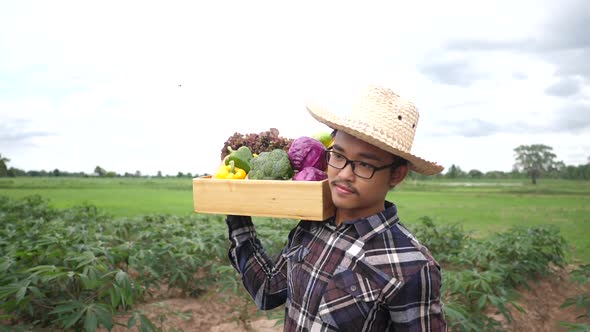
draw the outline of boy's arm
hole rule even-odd
[[[238,216],[228,215],[226,221],[229,231],[229,237],[231,244],[229,251],[229,259],[234,268],[239,272],[243,283],[246,289],[252,297],[259,308],[263,310],[273,309],[285,303],[287,296],[287,268],[286,261],[283,256],[284,251],[290,246],[294,230],[289,235],[289,241],[286,247],[275,262],[268,257],[263,248],[261,242],[257,239],[255,229],[250,216]]]
[[[440,292],[442,279],[440,269],[436,264],[428,263],[414,275],[407,280],[399,291],[394,294],[387,304],[393,326],[395,331],[447,331],[447,326],[442,308],[441,296]]]

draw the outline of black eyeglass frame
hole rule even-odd
[[[341,170],[345,168],[350,164],[352,169],[353,173],[357,176],[364,179],[371,179],[374,175],[376,171],[378,171],[389,168],[393,168],[398,165],[404,159],[398,157],[393,163],[379,167],[378,167],[366,162],[357,160],[351,160],[339,153],[330,148],[324,150],[325,155],[325,159],[328,165],[329,166]],[[369,177],[362,176],[356,173],[355,168],[355,163],[361,163],[365,164],[373,169],[371,176]],[[330,164],[330,154],[332,153],[336,154],[347,161],[345,163],[342,167],[337,167]]]

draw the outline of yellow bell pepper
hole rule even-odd
[[[245,179],[246,175],[246,173],[243,169],[236,167],[234,161],[232,160],[229,165],[221,165],[218,170],[214,177],[218,179]]]

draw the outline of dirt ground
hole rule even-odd
[[[282,325],[275,319],[269,319],[258,311],[252,301],[243,297],[223,295],[212,293],[196,298],[189,298],[175,297],[157,300],[138,306],[137,309],[142,311],[152,322],[165,331],[206,332],[278,332],[283,330]],[[119,332],[128,331],[128,329],[116,326],[112,331]],[[122,324],[126,324],[128,316],[124,316],[117,320]]]
[[[275,332],[282,331],[282,323],[268,319],[263,315],[258,314],[252,302],[242,297],[223,297],[219,294],[210,294],[196,299],[192,298],[170,298],[157,300],[139,307],[146,312],[148,317],[162,327],[164,331],[176,331],[223,332],[227,331],[238,332]],[[590,292],[590,285],[581,286],[568,280],[568,270],[562,270],[556,272],[552,277],[530,282],[530,289],[523,288],[519,290],[520,298],[516,302],[525,309],[527,313],[522,313],[516,310],[512,310],[514,321],[510,324],[500,315],[492,315],[495,319],[499,320],[507,331],[524,332],[567,331],[565,327],[559,325],[559,321],[564,321],[590,324],[588,320],[576,320],[577,316],[582,315],[583,311],[575,307],[559,308],[566,298],[575,296],[583,292]],[[161,322],[157,319],[161,313],[167,314],[165,320]],[[115,328],[114,331],[127,331],[122,328]]]
[[[584,310],[572,306],[562,309],[560,307],[566,299],[576,297],[578,294],[590,292],[590,284],[582,285],[569,281],[568,273],[572,268],[570,267],[565,270],[556,271],[552,277],[539,280],[530,283],[530,289],[523,288],[519,289],[520,299],[515,302],[525,309],[526,313],[522,313],[516,310],[511,310],[515,321],[509,324],[502,320],[504,326],[508,331],[521,332],[534,332],[567,331],[568,329],[558,323],[561,321],[590,324],[590,320],[577,320],[576,317],[585,314]]]

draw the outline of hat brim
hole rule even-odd
[[[424,159],[407,152],[398,149],[391,145],[385,138],[381,137],[381,133],[371,130],[372,128],[357,121],[350,121],[344,118],[340,118],[323,107],[311,104],[306,106],[309,113],[318,121],[333,129],[344,132],[388,152],[406,159],[409,163],[409,168],[418,173],[426,175],[434,175],[442,172],[444,167],[433,162]]]

